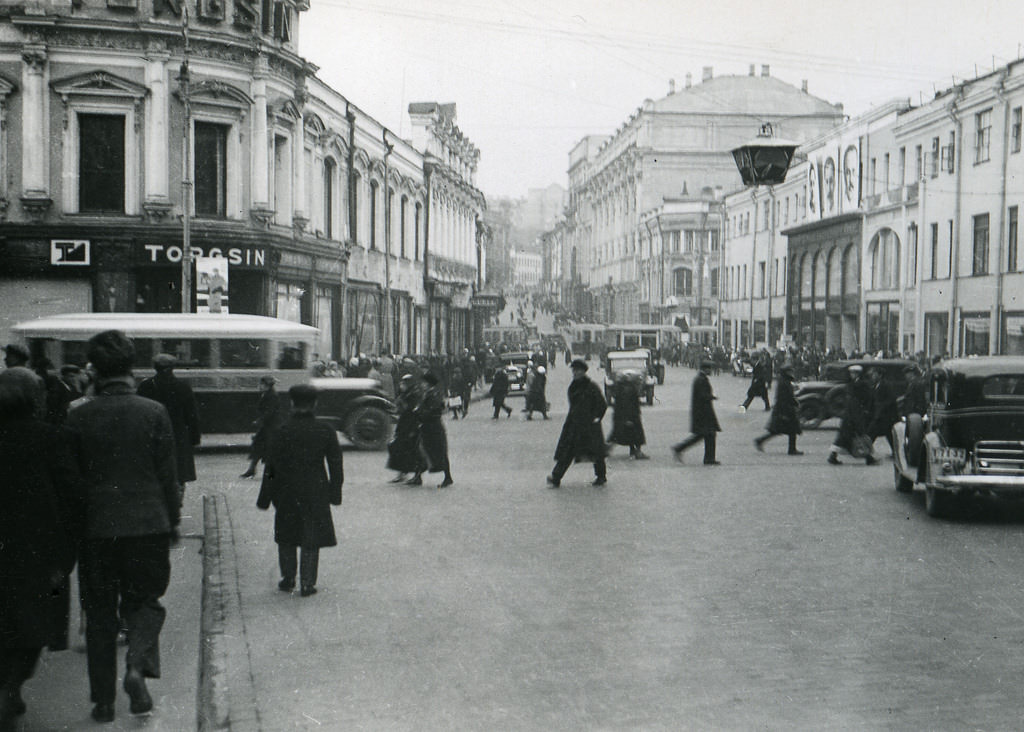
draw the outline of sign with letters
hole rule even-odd
[[[55,266],[88,266],[91,262],[90,240],[70,240],[56,239],[51,241],[51,264]]]

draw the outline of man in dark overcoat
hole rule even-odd
[[[123,685],[131,700],[130,710],[135,714],[147,713],[154,706],[144,680],[160,677],[159,635],[167,613],[160,602],[170,580],[170,543],[180,519],[180,496],[176,472],[174,436],[167,409],[161,404],[137,395],[131,372],[135,354],[133,342],[119,331],[105,331],[90,338],[86,354],[96,373],[96,398],[70,411],[65,425],[76,449],[84,482],[87,521],[81,555],[82,596],[86,618],[87,657],[94,721],[113,721],[117,665],[117,639],[120,626],[119,613],[127,628],[128,647]]]
[[[704,440],[704,453],[703,464],[708,465],[719,465],[720,463],[716,458],[716,433],[721,430],[713,406],[713,401],[716,399],[708,376],[713,368],[713,361],[703,360],[692,384],[691,409],[691,434],[681,442],[672,447],[676,459],[681,462],[683,452],[701,440]]]
[[[870,368],[868,376],[872,384],[871,415],[867,433],[868,438],[873,441],[880,436],[884,436],[889,444],[891,453],[894,452],[891,429],[894,424],[899,421],[901,417],[898,396],[892,386],[884,377],[884,371],[880,368]]]
[[[748,407],[754,398],[761,398],[765,406],[765,411],[771,410],[768,391],[772,377],[772,369],[770,357],[766,352],[762,351],[754,362],[752,370],[752,380],[745,399],[741,406],[744,412]]]
[[[612,431],[607,440],[611,443],[628,446],[630,457],[639,460],[649,459],[642,451],[642,447],[645,443],[645,434],[641,419],[640,388],[643,376],[624,373],[617,377],[615,385],[612,424]]]
[[[319,554],[320,548],[336,546],[337,542],[330,507],[341,505],[344,474],[342,453],[336,431],[329,425],[316,419],[314,415],[317,397],[317,389],[305,383],[289,388],[292,411],[291,416],[270,436],[261,488],[256,506],[263,510],[275,505],[274,539],[278,546],[279,565],[282,578],[278,585],[280,590],[290,592],[294,589],[298,570],[301,597],[307,597],[316,593]],[[301,548],[301,558],[295,556]]]
[[[443,472],[444,476],[439,488],[443,488],[453,485],[449,459],[447,437],[442,418],[445,408],[445,401],[439,380],[431,371],[422,376],[423,390],[418,404],[414,410],[419,422],[420,443],[426,459],[428,472]]]
[[[856,457],[861,455],[854,455],[858,450],[858,442],[867,442],[864,458],[867,465],[874,465],[877,461],[870,446],[870,440],[867,435],[871,405],[871,387],[864,376],[864,368],[857,363],[848,367],[850,379],[845,388],[846,393],[844,412],[841,418],[839,430],[829,452],[828,463],[835,465],[841,464],[838,455],[840,451],[845,451]]]
[[[775,401],[767,428],[766,433],[755,439],[754,443],[757,450],[763,452],[763,443],[775,435],[784,434],[789,438],[788,455],[803,455],[797,448],[797,436],[802,433],[802,429],[799,416],[799,405],[796,398],[793,385],[794,371],[792,365],[786,364],[781,367],[775,393]]]
[[[265,375],[260,378],[258,389],[259,393],[257,406],[258,416],[254,424],[256,430],[252,438],[249,457],[248,469],[239,476],[245,478],[255,477],[256,468],[260,460],[264,460],[270,435],[278,428],[285,417],[286,410],[281,403],[280,396],[276,390],[277,379],[271,375]]]
[[[607,405],[599,387],[585,375],[589,367],[584,360],[576,359],[571,362],[572,380],[568,388],[569,409],[557,445],[554,457],[556,464],[546,480],[549,485],[558,488],[562,477],[573,462],[594,462],[595,479],[592,484],[596,486],[605,485],[607,481],[605,457],[606,451],[601,424]]]
[[[425,461],[420,448],[420,428],[415,409],[419,402],[420,394],[416,376],[407,373],[400,379],[395,404],[397,419],[393,436],[388,446],[387,468],[397,471],[398,475],[389,482],[396,483],[405,481],[406,473],[413,473],[413,477],[406,482],[411,485],[422,485],[421,474],[426,468]]]
[[[201,438],[197,406],[193,391],[188,383],[177,378],[173,371],[178,360],[171,354],[162,353],[154,357],[153,363],[155,375],[140,382],[137,391],[139,395],[158,402],[165,406],[169,415],[174,435],[177,472],[180,489],[183,495],[185,484],[196,480],[194,453],[193,448],[200,444]]]
[[[68,576],[75,563],[83,514],[80,475],[68,441],[60,436],[57,428],[36,417],[42,385],[36,375],[23,366],[0,371],[0,491],[0,671],[0,730],[15,730],[15,718],[27,711],[21,695],[22,684],[32,675],[44,646],[54,651],[67,649],[67,631],[70,606]]]
[[[501,410],[505,410],[507,418],[511,416],[512,410],[504,402],[509,390],[509,380],[504,368],[500,366],[494,371],[490,392],[492,398],[493,412],[492,419],[497,420]]]

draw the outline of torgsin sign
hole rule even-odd
[[[192,246],[191,250],[193,260],[205,257],[226,257],[228,264],[257,267],[263,267],[266,263],[266,250],[262,248],[242,248],[234,247],[225,249],[218,247],[203,248]],[[148,262],[153,264],[168,263],[181,263],[183,251],[181,245],[144,244],[143,248],[148,256]]]

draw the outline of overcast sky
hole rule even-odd
[[[459,128],[481,151],[477,185],[486,195],[518,196],[553,183],[567,186],[567,153],[584,134],[612,134],[645,99],[666,96],[672,77],[680,89],[688,72],[698,84],[703,66],[714,66],[714,75],[747,74],[750,64],[770,64],[772,75],[797,87],[807,78],[810,93],[843,107],[852,116],[896,97],[909,98],[916,104],[959,80],[981,74],[1020,56],[1024,39],[1024,2],[1017,0],[851,0],[763,0],[636,0],[617,2],[585,0],[310,0],[311,9],[301,15],[299,53],[320,68],[320,78],[404,138],[409,136],[408,103],[415,101],[456,102]]]

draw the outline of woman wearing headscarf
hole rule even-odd
[[[396,483],[404,481],[407,473],[413,473],[413,485],[421,483],[420,475],[425,467],[419,445],[420,437],[420,426],[415,410],[418,403],[419,395],[415,375],[407,374],[399,380],[399,390],[395,401],[397,414],[397,421],[393,437],[388,446],[388,456],[386,467],[399,473],[391,482]]]
[[[766,433],[754,440],[755,448],[763,453],[763,444],[769,439],[777,435],[786,434],[789,440],[788,455],[803,455],[797,448],[797,435],[802,434],[802,429],[799,416],[799,405],[796,399],[793,386],[794,372],[792,365],[787,364],[782,366],[776,388],[775,399]]]
[[[447,438],[442,419],[445,409],[445,401],[438,377],[432,372],[428,371],[422,378],[425,388],[415,412],[419,421],[420,435],[420,443],[426,458],[428,472],[444,472],[444,478],[439,488],[447,487],[453,484],[449,463]]]
[[[0,460],[0,630],[0,730],[14,729],[14,719],[27,711],[21,696],[22,685],[33,673],[44,646],[56,651],[67,649],[67,629],[70,610],[68,577],[75,563],[83,513],[79,472],[68,443],[55,428],[35,417],[43,393],[40,379],[27,368],[9,368],[0,373]]]

